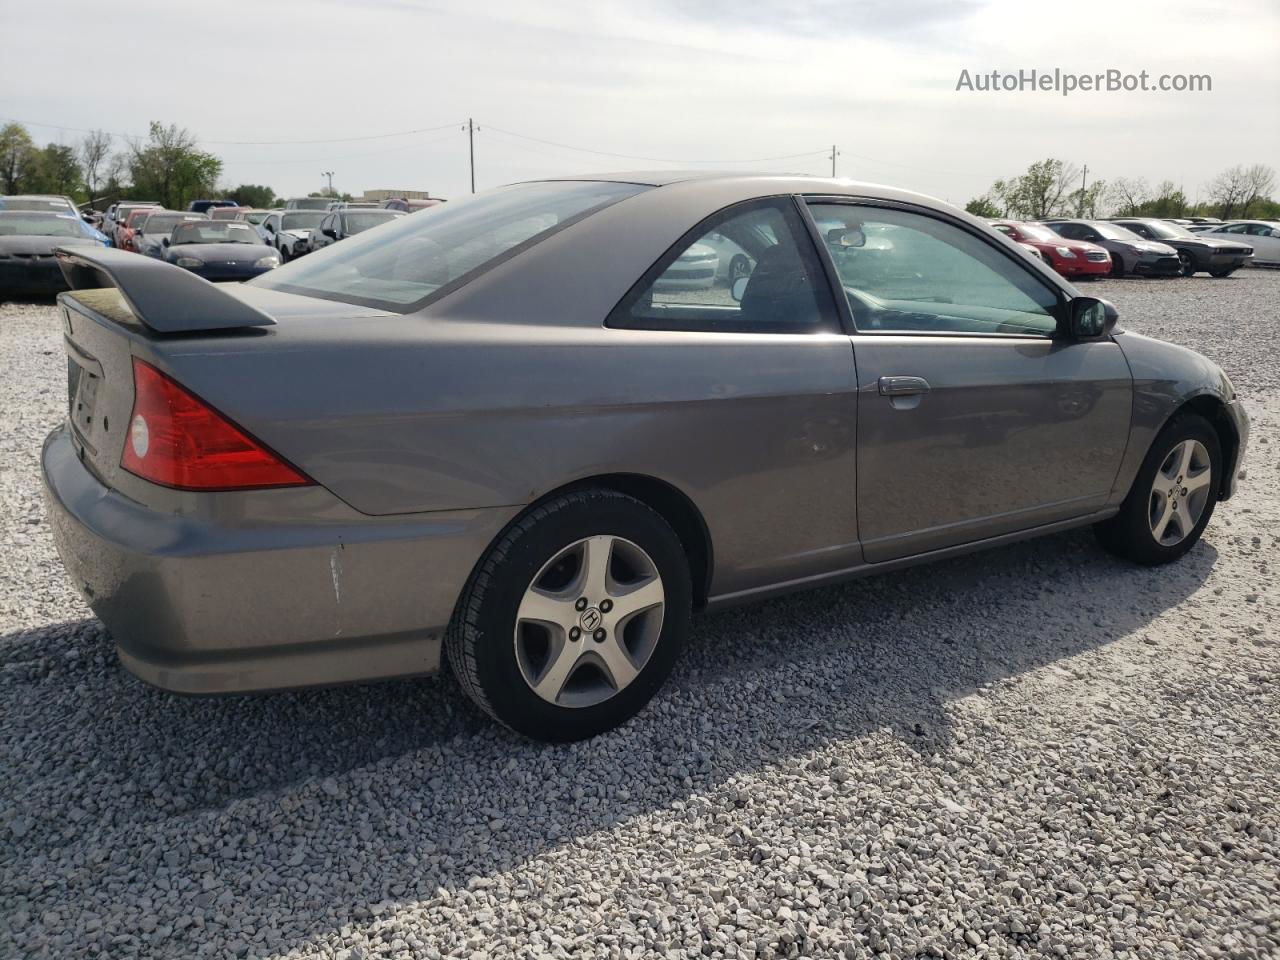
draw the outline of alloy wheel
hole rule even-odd
[[[1191,534],[1199,521],[1209,500],[1212,489],[1212,463],[1208,450],[1199,440],[1187,439],[1175,445],[1165,457],[1155,475],[1149,500],[1149,522],[1152,536],[1162,546],[1174,546]]]
[[[543,566],[526,589],[517,611],[514,635],[515,652],[521,674],[532,691],[542,699],[561,707],[590,707],[609,699],[627,687],[644,670],[661,636],[665,599],[662,580],[655,563],[639,545],[620,537],[602,535],[584,538],[562,549]]]

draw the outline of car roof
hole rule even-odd
[[[39,211],[28,211],[8,210],[0,209],[0,216],[13,217],[43,217],[69,219],[72,220],[77,219],[74,215],[63,212],[38,210]]]

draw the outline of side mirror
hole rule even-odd
[[[730,288],[730,292],[732,297],[735,302],[741,302],[745,294],[750,277],[740,277],[733,282]]]
[[[335,229],[331,227],[326,227],[322,229],[322,233],[326,236],[332,239],[337,240],[337,234]]]
[[[161,240],[161,245],[166,247],[170,245],[170,237],[163,237]]]
[[[1073,339],[1098,339],[1109,335],[1117,324],[1118,313],[1115,307],[1108,301],[1093,297],[1083,296],[1073,299],[1070,303],[1070,332]]]

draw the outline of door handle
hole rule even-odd
[[[879,395],[891,397],[923,395],[929,392],[931,388],[927,380],[921,377],[909,376],[884,376],[879,378],[878,385]]]

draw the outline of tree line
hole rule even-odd
[[[1111,181],[1097,180],[1088,185],[1077,166],[1053,158],[1032,163],[1024,174],[996,181],[986,193],[969,201],[964,209],[977,216],[1034,220],[1054,216],[1093,218],[1105,216],[1127,216],[1166,217],[1209,216],[1223,219],[1280,218],[1280,203],[1271,197],[1277,185],[1275,170],[1263,164],[1230,166],[1203,186],[1207,200],[1191,203],[1181,187],[1166,179],[1152,187],[1145,178],[1117,178]]]
[[[224,168],[219,156],[199,149],[196,139],[184,127],[152,121],[147,139],[128,139],[119,144],[114,136],[101,130],[89,132],[73,145],[53,143],[38,148],[23,124],[10,123],[0,128],[0,194],[56,194],[72,197],[76,202],[102,208],[112,202],[131,199],[156,201],[171,209],[184,209],[191,200],[227,196],[245,206],[273,207],[278,199],[270,187],[250,183],[232,187],[218,186]]]

